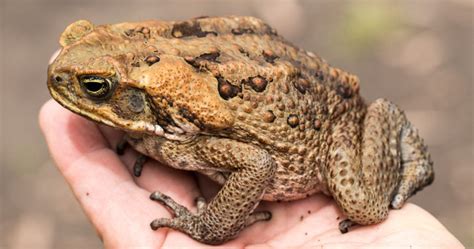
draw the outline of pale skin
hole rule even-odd
[[[203,177],[194,178],[193,173],[172,169],[152,161],[147,162],[140,177],[134,177],[132,167],[137,153],[128,148],[124,156],[118,156],[114,149],[123,134],[111,128],[98,125],[68,111],[50,99],[41,109],[39,120],[52,156],[58,168],[68,183],[88,218],[96,229],[106,248],[158,247],[184,247],[193,248],[210,246],[197,242],[180,232],[168,229],[150,230],[149,223],[157,217],[170,217],[169,211],[159,204],[150,200],[149,196],[153,191],[158,190],[194,211],[196,210],[194,199],[199,196],[210,197],[218,188]],[[317,194],[303,200],[288,202],[262,202],[257,210],[270,210],[274,216],[270,221],[257,223],[243,230],[237,238],[220,246],[228,248],[256,247],[263,248],[285,247],[362,248],[464,248],[460,242],[438,221],[430,214],[416,205],[408,203],[400,210],[391,210],[388,219],[379,224],[353,228],[349,233],[341,234],[337,224],[344,218],[333,200],[321,194]]]

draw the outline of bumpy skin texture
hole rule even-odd
[[[200,172],[224,186],[207,206],[200,198],[198,214],[193,214],[170,198],[158,192],[152,194],[151,198],[169,207],[176,217],[172,219],[158,219],[152,222],[152,228],[169,227],[179,230],[204,243],[220,244],[236,236],[242,229],[256,221],[270,219],[269,212],[252,213],[260,200],[279,201],[295,200],[320,192],[333,196],[349,220],[341,222],[340,228],[344,233],[351,224],[372,224],[386,219],[389,207],[400,208],[407,198],[433,181],[434,174],[430,157],[422,140],[399,108],[388,101],[380,99],[367,106],[359,94],[359,79],[353,75],[331,66],[318,56],[293,46],[262,21],[251,17],[214,17],[175,22],[153,21],[95,26],[87,21],[79,21],[67,27],[60,39],[62,50],[49,66],[48,85],[52,96],[65,107],[92,120],[127,131],[127,141],[139,152],[175,168]],[[85,76],[97,76],[107,80],[106,94],[99,96],[90,93],[104,85],[89,85],[81,79]]]

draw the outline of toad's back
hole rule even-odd
[[[255,144],[268,150],[278,165],[275,175],[263,199],[272,200],[282,200],[297,199],[322,190],[326,192],[320,170],[321,166],[326,163],[332,126],[344,119],[361,120],[365,112],[365,106],[358,93],[359,85],[357,77],[341,70],[330,66],[318,56],[294,46],[280,36],[270,27],[258,19],[251,17],[229,17],[227,18],[200,18],[182,22],[163,22],[153,21],[139,25],[131,23],[114,25],[111,29],[140,44],[146,44],[146,48],[138,48],[134,53],[142,52],[141,58],[148,57],[150,52],[159,57],[167,54],[181,57],[194,68],[196,74],[207,74],[216,79],[217,92],[214,97],[224,101],[235,117],[235,121],[230,129],[214,131],[223,137],[228,137],[242,142]]]

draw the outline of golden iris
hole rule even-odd
[[[112,82],[110,79],[99,76],[93,75],[84,75],[79,77],[79,81],[81,85],[87,94],[93,97],[98,98],[103,98],[107,96],[110,92],[112,88]]]

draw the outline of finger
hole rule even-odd
[[[135,183],[142,188],[150,192],[159,191],[169,196],[179,203],[192,209],[195,207],[195,199],[201,194],[196,185],[193,175],[186,171],[177,170],[162,164],[151,158],[148,159],[143,167],[142,173],[140,177],[133,176],[133,167],[139,154],[132,148],[128,148],[123,156],[120,156],[121,161],[125,164],[128,171]],[[110,127],[100,125],[99,129],[113,149],[116,145],[124,135],[124,133]]]
[[[105,125],[99,124],[97,126],[103,137],[104,137],[108,144],[110,148],[115,150],[119,142],[124,138],[125,134],[123,131],[116,129],[110,127]]]
[[[407,203],[401,210],[391,210],[387,219],[380,223],[371,225],[357,226],[346,234],[330,233],[325,233],[315,236],[319,239],[306,243],[301,247],[315,247],[324,244],[332,245],[337,248],[355,247],[355,245],[363,245],[371,248],[394,247],[401,247],[406,248],[410,247],[425,248],[463,248],[459,241],[443,227],[443,225],[427,212],[413,204]]]
[[[46,138],[52,156],[61,172],[66,178],[70,182],[74,183],[83,173],[96,170],[101,170],[108,165],[113,165],[118,163],[114,159],[107,142],[97,128],[95,124],[85,119],[66,110],[53,101],[48,101],[42,108],[40,112],[40,126]],[[109,168],[109,171],[114,173],[114,181],[128,181],[132,180],[126,170],[118,168]],[[91,167],[85,163],[81,164],[77,161],[85,161],[98,154],[105,157],[100,159],[101,167]],[[79,174],[73,174],[69,171],[72,171]],[[109,163],[105,160],[113,160]],[[81,169],[78,173],[76,169]]]
[[[433,216],[430,213],[416,205],[411,203],[407,203],[399,210],[391,210],[386,221],[380,223],[377,235],[372,243],[375,245],[380,244],[392,244],[399,243],[403,238],[407,244],[410,240],[426,248],[432,248],[436,247],[443,248],[463,248],[460,242]],[[365,233],[371,228],[367,227]],[[357,233],[362,233],[365,231],[361,230]],[[375,232],[372,228],[371,232]],[[356,232],[353,236],[357,236]]]
[[[169,215],[166,210],[148,199],[149,192],[137,187],[128,172],[112,150],[108,146],[107,142],[93,123],[70,112],[61,107],[53,101],[49,101],[42,108],[40,114],[40,126],[46,138],[52,156],[58,168],[62,173],[85,212],[103,238],[106,243],[124,242],[129,245],[161,243],[164,233],[154,233],[149,227],[149,222],[158,215],[163,216]],[[141,231],[136,234],[130,234],[130,231]]]

